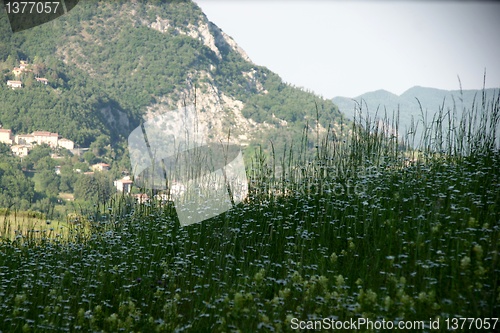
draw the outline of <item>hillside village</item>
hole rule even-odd
[[[333,103],[286,84],[274,73],[249,61],[232,39],[215,26],[209,25],[206,17],[194,18],[202,12],[194,8],[197,15],[191,16],[181,9],[177,15],[190,24],[185,28],[180,28],[179,36],[169,34],[161,29],[161,34],[154,32],[150,37],[147,29],[134,29],[120,37],[124,46],[109,51],[115,56],[100,59],[93,50],[79,51],[81,46],[91,47],[100,43],[82,44],[76,48],[65,49],[69,41],[55,30],[42,37],[46,41],[41,48],[39,36],[0,59],[1,86],[0,123],[5,127],[0,134],[0,141],[10,147],[0,147],[4,156],[9,155],[10,162],[0,167],[15,169],[32,186],[31,182],[35,183],[35,197],[23,196],[24,204],[14,203],[23,209],[33,202],[42,199],[54,201],[60,198],[78,201],[77,182],[91,186],[90,182],[81,178],[98,178],[104,174],[115,191],[137,195],[140,189],[127,177],[131,169],[124,137],[139,124],[144,111],[154,112],[168,109],[185,99],[200,98],[200,114],[210,120],[215,137],[226,137],[228,125],[242,133],[230,133],[243,141],[250,137],[251,128],[246,126],[247,122],[269,124],[270,131],[263,132],[264,152],[270,152],[270,141],[275,149],[285,148],[287,139],[300,138],[303,128],[299,120],[312,118],[317,105],[323,110],[318,120],[323,127],[340,116]],[[13,204],[9,199],[23,191],[4,191],[0,196],[0,207]],[[114,26],[98,24],[94,27],[106,35],[119,35],[122,29],[114,30]],[[179,70],[191,58],[200,58],[199,65],[192,73]],[[131,65],[132,71],[115,71],[116,66],[122,66],[134,59],[142,59]],[[80,199],[89,203],[97,201],[85,191],[79,191]],[[51,191],[45,191],[47,182],[41,175],[47,175],[53,182]],[[171,184],[170,192],[182,192],[183,184]],[[261,146],[248,143],[248,157]],[[135,45],[134,41],[145,40],[149,40],[148,45]],[[40,147],[49,146],[41,158]],[[94,68],[98,76],[88,72],[88,68]],[[153,56],[159,52],[163,55],[160,60]],[[158,30],[153,22],[148,28]],[[141,26],[146,20],[135,22]],[[194,34],[201,38],[188,38]],[[197,54],[201,48],[207,52]],[[161,15],[172,15],[166,11]],[[185,91],[187,81],[190,87]],[[179,49],[180,43],[186,46]],[[94,33],[87,36],[98,36]]]
[[[0,143],[6,144],[10,149],[12,155],[21,159],[28,157],[31,151],[37,147],[47,145],[51,150],[50,158],[53,162],[53,174],[57,175],[60,180],[68,176],[63,173],[65,162],[62,162],[61,149],[66,150],[71,153],[70,155],[84,162],[72,164],[77,166],[72,169],[72,173],[76,175],[91,176],[101,174],[107,174],[111,169],[111,165],[103,162],[95,162],[85,159],[85,154],[91,148],[86,148],[76,147],[75,142],[62,136],[58,133],[42,130],[37,130],[30,133],[14,133],[13,129],[3,128],[0,122]],[[34,65],[25,60],[19,60],[18,64],[14,67],[5,75],[8,79],[6,81],[7,86],[13,89],[21,89],[36,83],[47,85],[49,83],[48,79],[39,76],[45,72],[45,64],[37,60]],[[132,186],[134,182],[130,178],[127,171],[122,171],[117,174],[116,169],[113,173],[114,177],[110,174],[104,178],[111,178],[113,191],[133,196],[140,203],[144,203],[150,200],[149,196],[144,193],[137,193],[137,188],[134,192]],[[62,198],[66,201],[72,201],[76,199],[73,193],[77,178],[73,177],[66,191],[59,189],[58,197]],[[158,193],[154,198],[160,200],[170,200],[169,195]],[[42,173],[46,170],[29,170],[23,167],[24,172]],[[61,160],[62,165],[55,165],[57,160]],[[121,178],[117,178],[116,175],[121,175]],[[25,86],[25,81],[30,83]],[[59,198],[56,202],[62,202]]]
[[[35,131],[30,134],[14,134],[12,130],[3,128],[2,129],[0,124],[0,143],[3,143],[10,147],[10,149],[13,155],[22,158],[28,156],[30,152],[34,147],[45,144],[52,149],[56,149],[61,148],[66,149],[74,155],[80,155],[83,151],[87,151],[88,148],[75,148],[75,145],[73,141],[62,137],[57,133],[53,133],[48,131]],[[92,171],[83,171],[79,168],[74,169],[74,172],[83,174],[84,175],[92,175],[96,172],[105,172],[109,171],[111,166],[109,164],[100,162],[89,166]],[[131,193],[131,187],[133,183],[129,176],[126,176],[121,179],[114,180],[113,184],[118,192]],[[55,172],[57,175],[61,175],[61,166],[57,165],[55,168]],[[51,154],[52,159],[63,158],[57,154]]]
[[[75,148],[74,141],[61,137],[58,133],[54,133],[47,131],[35,131],[30,134],[18,134],[14,135],[12,129],[5,129],[0,127],[0,142],[9,146],[13,155],[22,158],[27,157],[31,150],[38,146],[45,145],[54,150],[62,148],[68,150],[73,155],[81,155],[83,151],[88,151],[89,148]],[[131,195],[140,203],[145,203],[151,199],[146,193],[133,193],[132,188],[133,182],[126,172],[122,172],[123,177],[118,179],[113,179],[113,187],[119,193]],[[111,165],[103,162],[88,165],[91,171],[86,171],[79,168],[72,169],[74,173],[89,176],[94,175],[96,172],[103,173],[110,171]],[[172,199],[170,195],[178,195],[184,192],[185,188],[183,184],[175,182],[170,190],[170,194],[160,193],[155,195],[154,199],[162,201],[168,201]],[[54,173],[59,176],[61,175],[61,165],[54,166]],[[49,156],[54,160],[61,159],[60,155],[54,153]],[[74,200],[73,196],[66,196],[66,200]]]
[[[14,155],[21,157],[27,156],[30,150],[36,145],[46,144],[52,148],[56,148],[59,147],[67,149],[73,152],[74,148],[74,142],[68,139],[62,137],[57,133],[53,133],[46,131],[35,131],[30,134],[18,134],[14,136],[11,129],[6,129],[0,128],[0,142],[4,143],[10,146]]]
[[[20,67],[14,67],[12,70],[13,75],[15,76],[16,80],[7,80],[7,86],[11,87],[13,89],[21,88],[23,87],[23,83],[21,79],[21,76],[26,73],[33,73],[33,68],[32,70],[33,65],[30,65],[27,61],[23,60],[21,60],[19,66]],[[37,75],[41,72],[37,69],[35,69],[35,80],[40,83],[43,84],[47,85],[49,80],[43,77],[41,77]]]

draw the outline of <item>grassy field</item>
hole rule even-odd
[[[316,149],[316,158],[306,159],[301,151],[276,152],[271,158],[258,153],[248,167],[250,194],[248,200],[225,213],[199,224],[181,228],[172,206],[138,205],[124,198],[99,206],[88,216],[90,232],[79,237],[78,228],[68,240],[37,242],[35,238],[22,237],[0,243],[0,332],[34,332],[57,331],[94,332],[291,332],[298,320],[332,319],[345,321],[363,319],[395,325],[404,320],[420,321],[426,326],[406,331],[430,331],[429,320],[440,320],[440,331],[448,331],[444,321],[460,317],[489,318],[500,314],[500,152],[496,142],[500,111],[498,95],[495,100],[478,105],[443,133],[438,119],[429,125],[421,151],[407,151],[397,138],[383,135],[383,128],[375,121],[359,122],[344,133],[317,134],[306,131],[300,147]],[[358,326],[357,331],[370,331],[368,326]]]
[[[71,227],[67,222],[63,222],[56,220],[45,219],[42,214],[30,212],[10,212],[4,211],[0,216],[0,238],[10,241],[21,238],[29,238],[36,239],[45,238],[49,239],[62,238],[67,238]]]

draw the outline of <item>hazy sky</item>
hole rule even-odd
[[[483,73],[486,68],[486,87],[500,87],[500,2],[454,1],[348,1],[319,0],[315,1],[297,0],[290,1],[275,0],[261,1],[195,0],[211,21],[236,40],[256,64],[264,66],[277,73],[287,82],[313,91],[327,98],[338,96],[354,97],[369,91],[384,89],[399,94],[416,85],[446,89],[459,89],[458,76],[461,80],[463,89],[481,89],[483,84]]]

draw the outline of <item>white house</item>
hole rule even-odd
[[[0,142],[10,145],[12,145],[13,141],[12,130],[10,129],[4,129],[0,128]]]
[[[21,68],[15,67],[12,71],[15,76],[17,77],[21,75],[23,71]]]
[[[34,137],[32,136],[34,135],[29,134],[21,135],[23,134],[19,134],[15,136],[15,143],[19,145],[30,145],[34,142],[36,142]]]
[[[98,163],[91,166],[92,170],[97,171],[108,171],[110,169],[110,165],[105,163]]]
[[[137,194],[134,194],[133,196],[139,204],[143,204],[149,201],[149,196],[145,193],[141,193]]]
[[[114,185],[120,193],[121,192],[129,194],[131,190],[131,185],[132,187],[133,181],[129,179],[131,178],[127,176],[123,178],[115,181],[114,180]]]
[[[174,197],[177,197],[182,195],[186,190],[186,188],[184,184],[175,181],[170,184],[170,195]]]
[[[70,150],[74,149],[74,142],[71,140],[64,138],[60,139],[59,139],[57,143],[60,147]]]
[[[34,140],[34,141],[41,145],[41,144],[45,143],[52,147],[57,147],[58,143],[58,139],[59,137],[58,133],[53,133],[46,131],[36,131],[32,133]]]
[[[7,83],[8,86],[12,87],[12,89],[18,88],[22,88],[22,83],[21,81],[13,80],[8,80]]]
[[[27,145],[13,145],[15,146],[11,146],[11,150],[15,156],[24,157],[28,155],[30,147]]]

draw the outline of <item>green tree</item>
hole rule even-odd
[[[49,171],[54,172],[57,161],[52,158],[49,156],[45,156],[34,163],[34,167],[38,172],[43,171]]]
[[[83,154],[83,157],[86,162],[91,165],[97,163],[97,161],[98,161],[96,156],[93,152],[89,150]]]
[[[11,155],[11,150],[9,146],[7,144],[0,142],[0,156],[2,156],[2,159],[5,159],[10,157]]]
[[[6,66],[12,70],[15,66],[17,63],[17,59],[11,55],[8,55],[8,56],[5,62]]]
[[[106,147],[111,144],[110,143],[109,136],[104,135],[100,135],[90,146],[90,151],[96,156],[103,156],[106,152]]]
[[[54,198],[58,196],[60,183],[60,177],[52,170],[43,170],[36,173],[34,177],[35,182],[39,184],[40,188],[39,190],[49,198]]]
[[[80,172],[87,172],[89,169],[89,165],[87,163],[78,161],[74,165],[74,169],[76,170],[80,170]]]
[[[110,197],[114,191],[112,185],[111,179],[104,173],[97,173],[92,175],[79,175],[77,180],[74,186],[74,193],[75,199],[86,201],[94,202],[94,203],[107,201]]]
[[[36,77],[40,77],[45,75],[46,70],[46,66],[42,59],[42,58],[37,55],[34,59],[33,61],[32,70]]]
[[[36,145],[22,161],[22,164],[23,168],[28,169],[33,169],[38,162],[42,159],[46,157],[50,157],[52,150],[49,145],[43,144],[41,145]]]
[[[60,192],[73,192],[74,186],[77,179],[78,178],[76,173],[74,172],[73,167],[71,164],[66,164],[61,167],[60,172],[60,183],[59,188]]]
[[[4,202],[0,202],[0,207],[8,207],[9,205],[17,200],[22,200],[31,201],[34,196],[34,183],[24,175],[18,163],[13,163],[13,159],[0,162],[0,193],[2,193]]]

